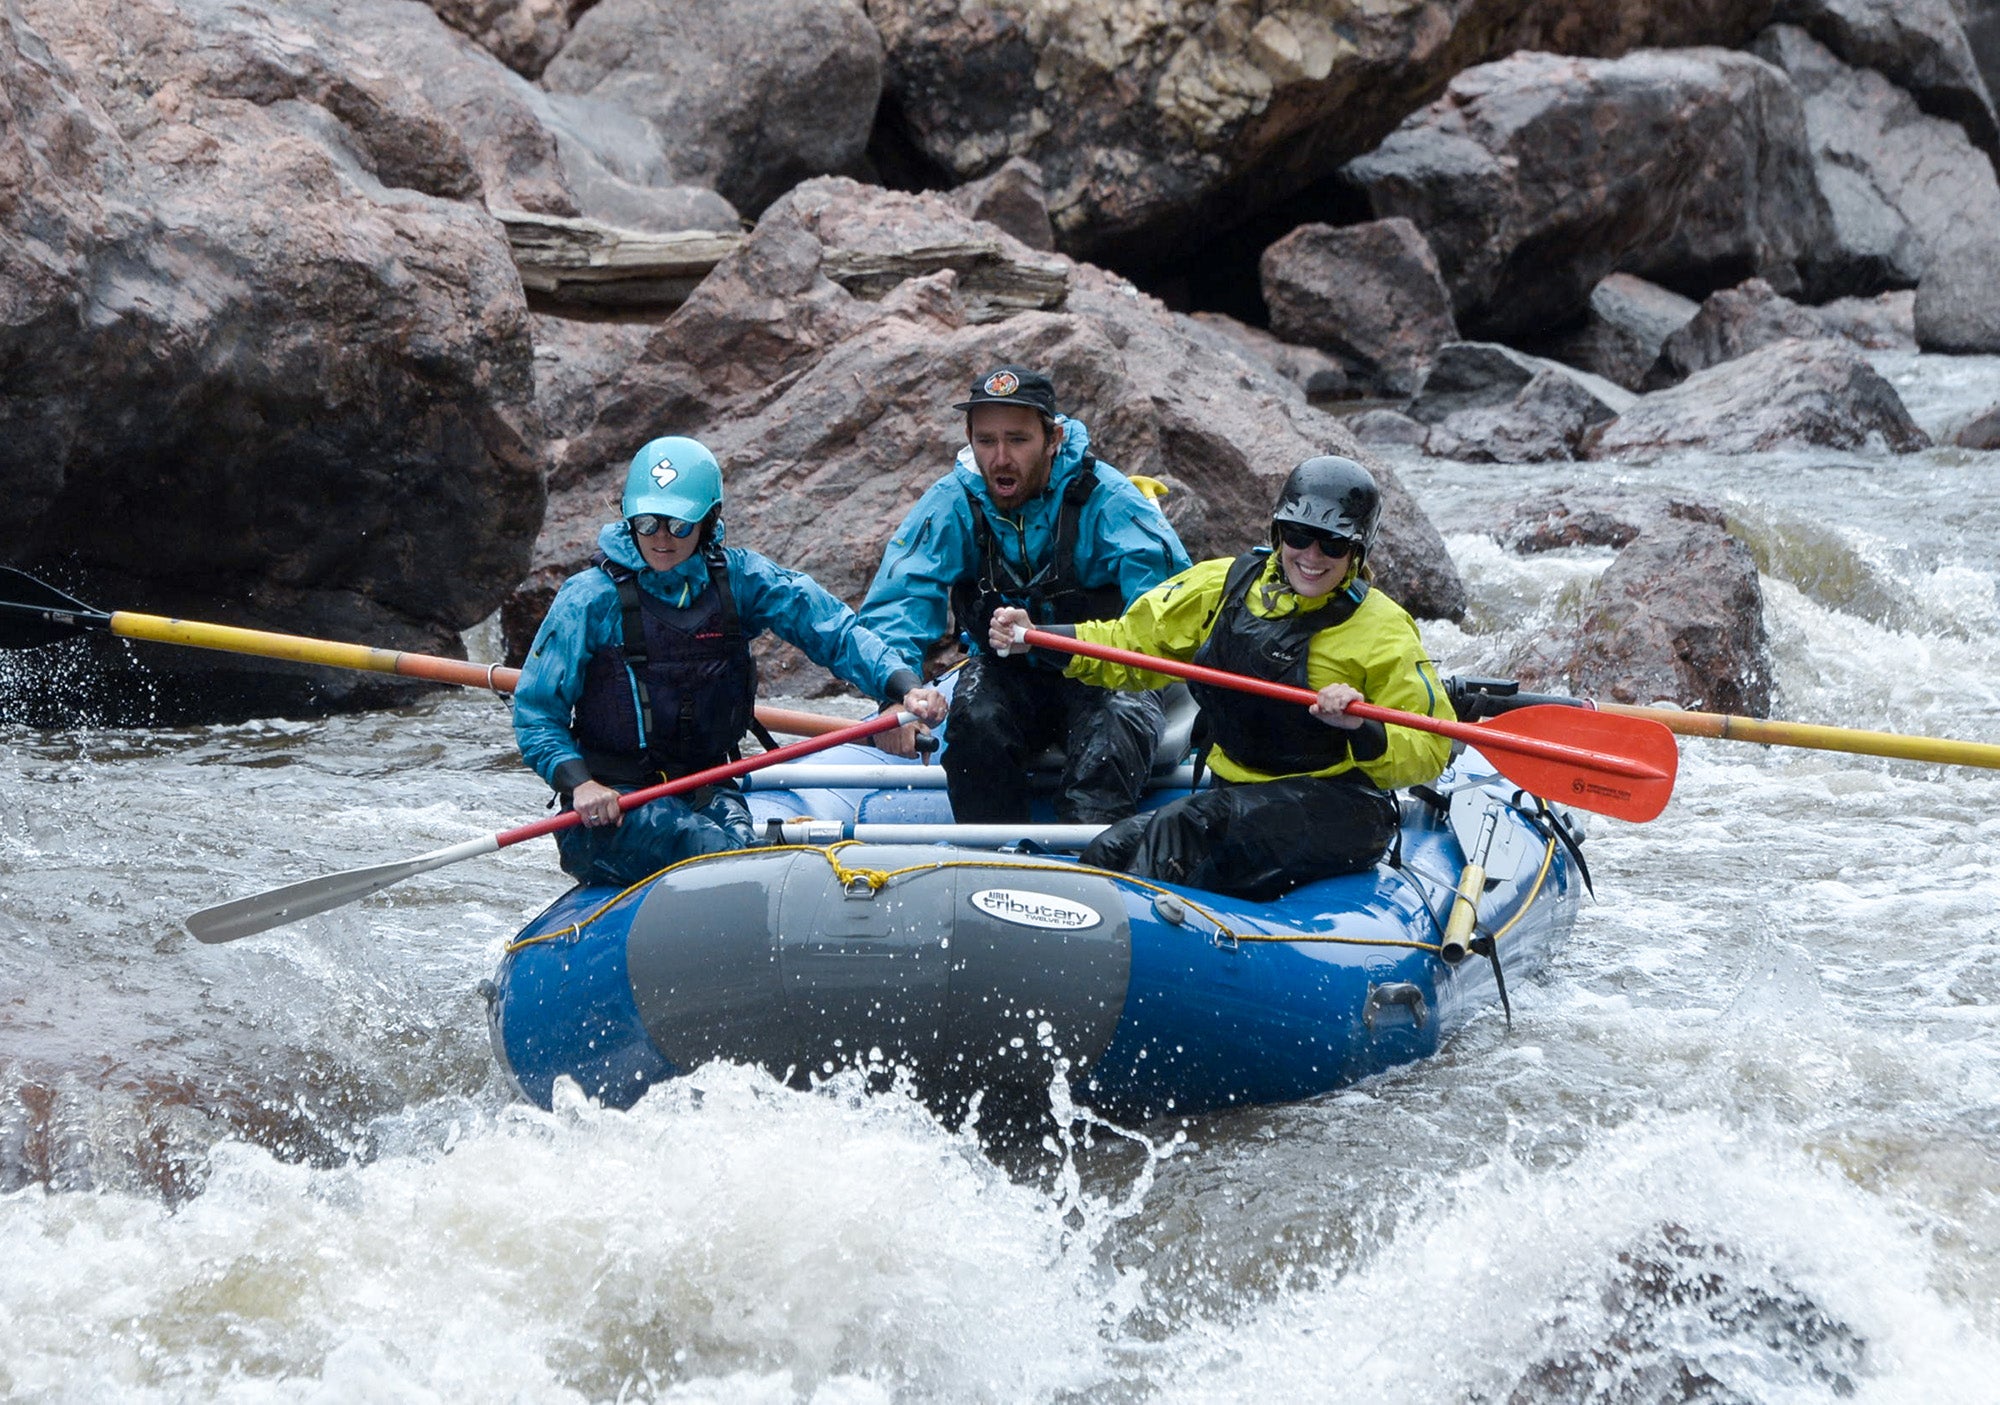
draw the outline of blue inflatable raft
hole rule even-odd
[[[744,778],[753,812],[773,844],[684,862],[625,892],[582,886],[562,896],[518,933],[487,990],[493,1047],[523,1096],[546,1107],[561,1077],[609,1106],[630,1106],[653,1084],[717,1058],[752,1063],[801,1085],[847,1068],[902,1072],[933,1106],[962,1109],[975,1094],[1047,1100],[1052,1078],[1066,1078],[1075,1101],[1128,1120],[1306,1098],[1430,1054],[1474,1011],[1504,995],[1504,980],[1536,973],[1572,924],[1584,875],[1570,818],[1503,782],[1476,753],[1462,753],[1434,786],[1403,796],[1400,842],[1374,871],[1304,886],[1272,902],[1251,902],[1084,867],[1060,849],[1079,850],[1091,831],[1040,825],[1001,835],[952,825],[940,770],[845,746],[809,763],[775,766]],[[1450,962],[1442,940],[1468,855],[1484,852],[1486,881],[1477,897],[1474,951]],[[1189,770],[1156,771],[1154,804],[1185,792]]]

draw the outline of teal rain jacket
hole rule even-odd
[[[556,790],[571,790],[589,775],[571,729],[590,657],[599,649],[622,640],[622,615],[616,587],[603,570],[593,566],[570,577],[560,589],[531,646],[513,699],[513,723],[522,759]],[[860,626],[853,611],[803,573],[780,567],[751,550],[725,547],[730,586],[746,641],[770,631],[803,651],[811,660],[873,697],[896,702],[919,681],[875,635]],[[709,588],[707,571],[699,553],[666,573],[649,569],[621,520],[601,527],[597,545],[609,560],[637,571],[641,588],[680,608]]]
[[[999,547],[1023,565],[1037,566],[1048,557],[1065,486],[1079,473],[1090,444],[1087,428],[1078,419],[1060,419],[1064,435],[1046,488],[1011,517],[993,505],[969,445],[960,451],[954,468],[924,492],[891,539],[859,613],[862,623],[877,635],[912,669],[921,668],[925,648],[949,634],[951,586],[979,571],[968,490],[978,500]],[[1116,469],[1099,461],[1094,467],[1099,486],[1082,510],[1074,559],[1080,588],[1117,587],[1126,607],[1151,588],[1190,566],[1189,556],[1159,508]],[[985,640],[975,640],[974,649],[985,652]]]

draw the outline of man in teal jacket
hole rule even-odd
[[[968,443],[953,469],[926,491],[891,538],[859,616],[912,669],[920,668],[926,649],[955,630],[970,653],[955,682],[943,760],[954,814],[963,823],[1021,823],[1030,819],[1025,769],[1040,750],[1061,743],[1066,757],[1054,810],[1063,823],[1112,822],[1134,813],[1160,736],[1164,716],[1158,695],[1093,688],[1026,659],[998,657],[987,648],[988,620],[1001,605],[1023,607],[1040,624],[1120,615],[1130,602],[1191,564],[1176,534],[1156,505],[1118,471],[1094,458],[1084,424],[1059,414],[1050,377],[1023,366],[1003,366],[975,381],[970,398],[953,407],[965,413]]]
[[[943,720],[945,700],[807,575],[780,567],[753,551],[723,547],[721,470],[710,452],[693,439],[668,437],[645,444],[629,466],[620,519],[601,528],[595,564],[564,582],[533,641],[515,693],[512,718],[522,757],[583,819],[556,835],[564,870],[584,882],[626,887],[683,858],[751,845],[755,838],[744,797],[731,785],[711,786],[620,812],[620,794],[728,761],[753,718],[756,679],[748,642],[768,629],[858,689],[935,722]]]

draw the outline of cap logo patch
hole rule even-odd
[[[657,487],[664,488],[671,484],[678,476],[678,472],[669,461],[663,459],[651,469],[651,476]]]
[[[1019,388],[1020,380],[1013,372],[1002,370],[994,373],[985,381],[983,389],[986,394],[998,397],[1010,396]]]

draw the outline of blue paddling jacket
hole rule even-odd
[[[994,505],[969,446],[960,451],[954,468],[926,490],[893,535],[861,608],[860,619],[911,669],[921,668],[925,648],[951,633],[955,594],[961,629],[976,652],[986,652],[984,619],[998,603],[1023,605],[1038,622],[1117,616],[1130,602],[1190,565],[1186,551],[1159,508],[1121,473],[1090,455],[1088,429],[1078,420],[1064,417],[1058,421],[1063,433],[1046,488],[1011,516]],[[1050,605],[1057,590],[1090,605],[1082,614]],[[1074,536],[1066,563],[1053,561],[1057,540]],[[984,610],[981,618],[965,619],[968,608]],[[1043,593],[1033,583],[1054,587]]]
[[[722,761],[722,755],[691,755],[666,736],[646,734],[648,713],[660,732],[677,721],[669,698],[682,698],[700,713],[697,750],[725,749],[737,741],[755,690],[747,643],[764,632],[775,633],[844,681],[884,701],[897,701],[920,681],[845,605],[807,576],[745,549],[713,547],[662,573],[647,567],[624,521],[606,524],[597,536],[601,562],[570,577],[560,589],[531,646],[513,699],[513,725],[523,760],[555,789],[566,794],[587,779],[630,787],[661,768],[679,773]],[[640,591],[649,690],[641,690],[627,646],[625,606],[614,574],[630,579]],[[709,556],[725,571],[730,610],[717,612]],[[736,630],[727,639],[717,631],[718,616],[733,613]],[[686,640],[681,659],[661,658],[663,644]],[[656,763],[671,755],[683,764],[662,768]]]

